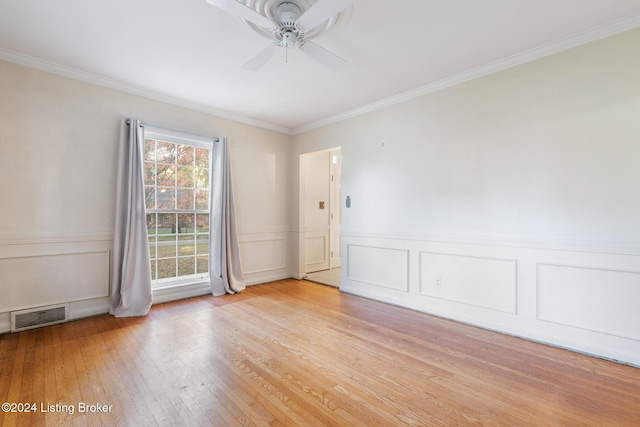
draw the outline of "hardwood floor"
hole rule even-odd
[[[0,425],[237,426],[241,425],[432,426],[472,425],[537,426],[640,426],[640,369],[609,362],[468,326],[349,295],[329,287],[303,281],[287,280],[249,288],[240,294],[214,298],[209,296],[156,306],[147,317],[122,319],[102,316],[0,337],[0,402],[37,404],[34,412],[0,413]]]

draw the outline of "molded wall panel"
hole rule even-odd
[[[369,246],[351,245],[347,245],[347,279],[351,280],[377,286],[405,292],[409,291],[409,251],[405,249],[397,249]]]
[[[284,269],[287,267],[287,250],[286,239],[282,238],[280,239],[258,240],[249,240],[240,242],[240,249],[243,272],[246,274],[252,274]]]
[[[537,315],[539,319],[568,326],[576,327],[631,339],[640,340],[640,271],[627,271],[615,269],[565,265],[538,264],[537,269]]]
[[[515,314],[517,286],[516,277],[516,260],[500,259],[442,253],[419,252],[420,270],[420,293],[424,295]]]
[[[0,303],[0,312],[9,311],[30,307],[105,297],[109,297],[109,251],[98,252],[61,254],[40,256],[30,256],[0,259],[0,281],[3,285],[3,294]]]
[[[326,256],[328,240],[326,235],[320,231],[321,235],[311,236],[306,237],[306,255],[307,265],[326,262],[327,258]]]

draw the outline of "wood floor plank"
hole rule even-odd
[[[317,336],[322,336],[323,341],[328,347],[336,349],[336,353],[340,356],[334,363],[338,363],[347,362],[343,369],[351,372],[355,371],[360,373],[364,377],[370,377],[377,376],[379,381],[383,373],[375,369],[380,367],[382,362],[388,366],[390,371],[398,371],[404,368],[402,360],[398,358],[397,348],[394,349],[392,354],[385,358],[383,352],[386,348],[382,347],[369,346],[371,341],[353,331],[358,327],[352,324],[348,325],[345,323],[335,327],[333,326],[334,322],[330,320],[325,325],[320,325],[316,328],[306,327],[304,329],[308,335]],[[342,328],[350,330],[347,336],[348,340],[344,340],[344,332],[341,332]],[[410,377],[416,377],[416,371],[412,370]],[[301,320],[300,325],[304,324],[305,320]],[[323,359],[330,356],[324,354]],[[396,362],[395,366],[389,362]],[[379,386],[384,387],[383,382]],[[361,343],[357,343],[360,339]],[[378,359],[374,361],[371,359]]]
[[[524,426],[640,426],[640,369],[539,344],[343,293],[333,288],[292,279],[247,288],[243,293],[218,297],[207,296],[155,306],[147,317],[119,319],[102,316],[14,334],[0,335],[0,401],[74,406],[75,412],[0,413],[1,426],[27,425],[246,426],[445,426],[457,425]],[[112,405],[112,411],[97,413],[77,411],[80,402]]]

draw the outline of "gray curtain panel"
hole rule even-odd
[[[111,262],[111,300],[110,313],[116,317],[143,316],[147,314],[152,304],[151,272],[145,209],[143,166],[143,149],[144,141],[143,130],[139,121],[124,119],[122,125],[120,141],[118,165],[116,211],[114,241]]]
[[[237,234],[236,218],[231,180],[230,161],[227,139],[220,138],[214,145],[211,172],[211,180],[210,245],[209,270],[213,296],[218,296],[227,293],[233,294],[245,290],[245,283],[240,260],[239,244]]]

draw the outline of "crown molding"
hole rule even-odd
[[[0,47],[0,59],[20,65],[131,94],[177,106],[279,133],[293,136],[381,109],[494,73],[501,71],[620,33],[640,26],[640,13],[635,15],[574,34],[555,41],[440,80],[375,102],[294,128],[290,128],[254,119],[163,94],[117,80],[83,71],[26,55]]]
[[[292,129],[253,119],[178,98],[163,94],[117,80],[36,58],[0,47],[0,59],[9,62],[73,79],[142,97],[176,106],[181,107],[260,128],[288,135],[292,135]]]
[[[298,135],[325,126],[359,116],[450,87],[539,59],[633,29],[640,26],[640,14],[636,14],[629,17],[583,31],[537,47],[443,79],[366,105],[292,129],[292,135]]]

